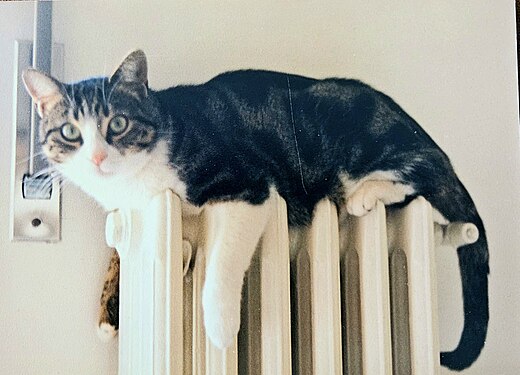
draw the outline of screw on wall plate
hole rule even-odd
[[[37,227],[41,225],[42,223],[41,219],[37,218],[34,218],[31,222],[31,223],[33,227]]]

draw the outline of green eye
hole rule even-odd
[[[61,134],[65,140],[72,142],[78,141],[81,137],[81,133],[78,127],[70,123],[66,123],[61,126]]]
[[[110,120],[109,125],[109,127],[110,131],[114,134],[120,134],[124,132],[127,129],[128,125],[128,120],[125,116],[121,115],[117,115],[119,116],[115,116]]]

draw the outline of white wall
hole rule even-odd
[[[514,3],[506,0],[441,1],[427,2],[391,0],[385,2],[349,1],[202,1],[198,0],[154,1],[91,1],[55,2],[54,7],[54,38],[65,45],[65,79],[76,80],[89,75],[109,74],[127,52],[136,47],[144,48],[149,58],[151,87],[160,88],[179,83],[202,82],[223,71],[236,68],[264,68],[298,73],[316,77],[337,76],[359,78],[388,93],[423,126],[450,156],[461,178],[472,194],[488,228],[491,252],[491,276],[490,280],[491,322],[486,348],[478,362],[467,374],[518,374],[520,362],[516,350],[520,343],[520,330],[516,317],[520,307],[518,269],[520,262],[518,254],[520,203],[516,193],[520,183],[515,55]],[[77,276],[87,265],[102,261],[102,215],[93,209],[89,221],[99,226],[98,239],[92,239],[88,249],[85,241],[67,252],[53,248],[30,251],[31,256],[46,257],[36,264],[56,267],[57,258],[68,259],[69,275],[54,271],[46,283],[60,284],[57,279],[73,280],[82,286],[82,293],[95,294],[100,284]],[[441,334],[442,349],[455,347],[462,325],[462,311],[455,253],[448,250],[439,255]],[[65,191],[64,207],[70,210],[75,204],[87,207],[83,195]],[[70,225],[65,220],[64,237],[70,241],[74,236],[90,236]],[[86,214],[85,210],[68,211],[78,222]],[[83,314],[75,317],[79,325],[82,319],[91,319]],[[70,292],[76,302],[80,305],[79,297]]]
[[[117,341],[106,344],[100,342],[96,333],[96,324],[100,294],[110,252],[106,248],[103,237],[104,223],[102,216],[85,197],[74,189],[67,187],[63,195],[63,240],[57,244],[25,243],[11,243],[9,239],[9,209],[11,158],[13,77],[14,39],[32,39],[33,25],[33,4],[29,2],[2,3],[0,5],[0,54],[1,58],[0,79],[0,307],[0,373],[33,375],[67,374],[84,375],[117,373]]]

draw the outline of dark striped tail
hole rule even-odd
[[[476,225],[479,230],[479,239],[473,244],[462,246],[457,249],[462,282],[464,317],[464,325],[461,337],[457,346],[453,351],[441,353],[441,364],[450,369],[460,371],[470,366],[478,357],[485,343],[489,317],[488,293],[489,255],[485,230],[481,219],[471,198],[461,182],[457,179],[457,185],[441,190],[443,194],[433,194],[428,197],[433,206],[437,209],[451,222],[459,221],[470,222]]]

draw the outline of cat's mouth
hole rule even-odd
[[[110,177],[114,175],[115,175],[115,173],[114,171],[106,170],[102,169],[100,165],[99,167],[95,167],[95,172],[98,176],[105,177]]]

